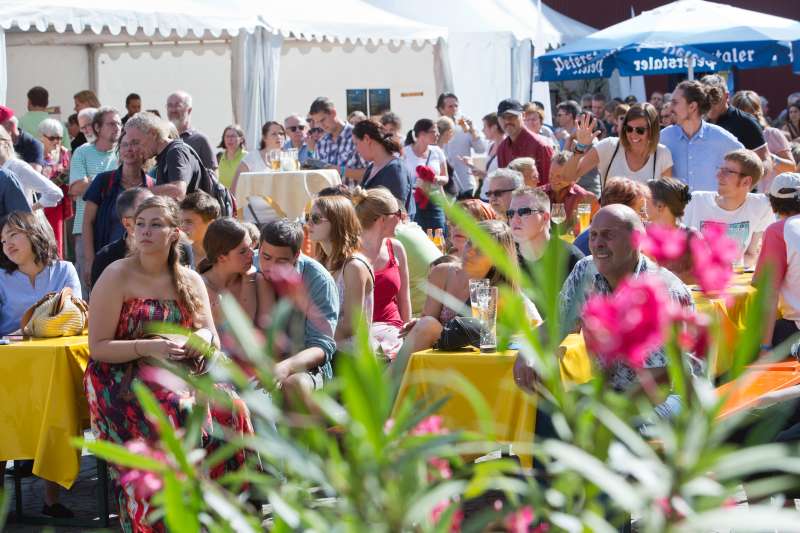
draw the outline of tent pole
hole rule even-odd
[[[94,44],[87,45],[88,52],[89,72],[89,89],[98,95],[99,77],[99,65],[97,56],[100,45]]]
[[[690,56],[688,60],[687,75],[687,79],[689,80],[693,80],[695,79],[694,74],[694,57]]]

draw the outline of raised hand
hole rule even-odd
[[[577,142],[584,145],[591,145],[594,139],[600,135],[600,131],[597,131],[597,120],[589,114],[584,113],[579,116],[576,122],[576,130],[574,136]]]

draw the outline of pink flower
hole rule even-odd
[[[597,356],[606,368],[618,360],[633,368],[641,368],[650,352],[663,345],[665,338],[665,332],[670,320],[670,307],[666,289],[660,280],[651,276],[644,275],[623,280],[612,295],[592,295],[583,307],[583,333],[588,350]]]
[[[740,256],[741,252],[737,243],[726,235],[726,225],[717,223],[706,223],[702,229],[702,238],[691,238],[689,244],[692,256],[692,273],[696,278],[702,290],[707,293],[724,291],[733,275],[732,264]]]
[[[393,418],[389,418],[385,421],[384,428],[384,433],[387,434],[392,430],[395,424],[395,422]]]
[[[664,263],[677,260],[683,256],[687,249],[688,233],[681,229],[658,224],[649,224],[646,229],[646,233],[638,232],[634,232],[632,237],[634,246],[638,246],[644,254],[650,257],[658,263]]]
[[[681,329],[678,334],[677,340],[679,347],[685,351],[693,353],[697,358],[706,358],[710,347],[711,341],[709,328],[710,324],[710,320],[707,315],[700,313],[691,313],[689,317],[680,325]]]
[[[445,513],[452,503],[449,499],[445,499],[435,505],[431,512],[431,519],[432,523],[436,524],[440,521],[443,514]],[[450,528],[451,533],[456,533],[460,531],[464,516],[462,509],[456,510],[451,519]]]
[[[189,390],[189,386],[186,381],[164,368],[147,365],[141,365],[139,372],[139,376],[142,380],[153,383],[173,392],[181,393]]]
[[[525,506],[513,513],[507,515],[504,521],[504,525],[507,531],[511,533],[528,533],[529,527],[532,523],[534,519],[534,514],[531,506]]]
[[[417,426],[411,431],[412,435],[440,434],[444,434],[448,433],[447,429],[443,427],[442,423],[443,419],[441,416],[433,415],[426,418],[419,422]]]
[[[428,463],[434,470],[438,472],[441,479],[448,479],[452,478],[452,471],[450,467],[450,463],[445,459],[437,457],[432,458],[428,459]]]
[[[123,486],[131,486],[136,497],[140,499],[147,500],[155,493],[161,490],[163,486],[163,481],[160,475],[153,472],[137,469],[127,469],[121,468],[120,484]],[[167,459],[165,453],[152,447],[142,439],[137,439],[126,442],[125,446],[127,450],[134,454],[155,459],[164,463]]]

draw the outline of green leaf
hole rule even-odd
[[[685,532],[734,530],[738,533],[748,531],[758,532],[769,531],[797,531],[800,523],[800,513],[794,510],[778,509],[765,505],[750,505],[746,508],[737,507],[733,508],[720,508],[700,513],[689,517],[675,527],[674,532]]]
[[[110,462],[122,467],[149,471],[160,473],[166,472],[168,466],[152,458],[132,453],[124,446],[107,441],[101,440],[94,440],[88,441],[81,438],[75,438],[71,441],[74,447],[81,448],[85,447],[88,451],[97,456]]]
[[[133,388],[145,414],[154,419],[158,428],[160,439],[173,456],[182,472],[191,478],[196,476],[195,470],[188,460],[182,444],[169,420],[167,418],[150,389],[138,380],[133,382]]]
[[[211,509],[226,521],[230,526],[231,530],[240,533],[256,533],[262,531],[260,516],[252,517],[245,515],[229,494],[221,492],[213,483],[203,483],[202,492],[206,506]]]
[[[410,526],[414,524],[425,523],[429,522],[431,512],[435,506],[444,500],[450,499],[462,493],[467,484],[466,481],[456,480],[452,480],[441,483],[414,501],[405,518],[406,525]],[[413,497],[416,495],[410,494],[409,497]]]
[[[172,472],[166,472],[164,475],[164,489],[163,494],[164,498],[165,518],[166,524],[171,531],[178,531],[192,533],[200,531],[200,524],[197,512],[193,512],[197,506],[191,504],[187,505],[184,501],[184,495],[181,484]]]
[[[272,506],[273,514],[278,516],[292,529],[297,529],[300,525],[300,514],[294,509],[275,491],[270,491],[268,495],[269,500]]]

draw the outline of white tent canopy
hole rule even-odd
[[[249,143],[260,138],[260,125],[274,117],[276,102],[278,65],[283,38],[290,37],[306,40],[361,43],[437,42],[437,52],[443,54],[447,31],[443,28],[414,21],[382,10],[359,0],[308,0],[280,1],[228,0],[224,3],[216,0],[136,0],[4,0],[0,6],[0,101],[5,102],[7,83],[4,32],[47,32],[55,37],[79,34],[89,43],[198,39],[223,36],[234,37],[232,59],[234,114],[245,129]]]
[[[528,0],[367,0],[371,4],[401,16],[425,23],[446,25],[448,32],[448,56],[453,82],[453,90],[459,96],[462,113],[476,119],[495,109],[500,100],[512,96],[520,100],[528,100],[531,92],[531,48],[534,41],[548,48],[555,47],[567,40],[591,33],[592,29],[543,6],[541,19],[535,4]],[[555,25],[548,15],[557,15]]]

